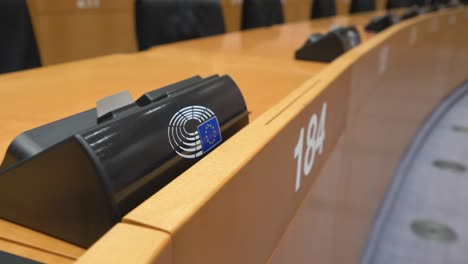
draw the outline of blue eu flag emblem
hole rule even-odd
[[[197,127],[198,132],[201,140],[203,153],[207,152],[217,145],[222,141],[220,128],[219,125],[218,121],[216,117],[213,117],[201,124]]]

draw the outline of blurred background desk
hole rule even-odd
[[[116,53],[129,53],[144,49],[154,45],[236,31],[241,30],[242,19],[264,18],[255,22],[256,27],[272,26],[277,20],[268,21],[275,16],[273,9],[266,7],[253,10],[243,9],[243,1],[239,0],[205,1],[185,3],[178,0],[120,0],[111,2],[99,0],[19,0],[14,2],[9,0],[0,4],[1,17],[5,20],[0,29],[3,38],[9,40],[0,43],[1,60],[0,65],[0,73],[65,62]],[[284,23],[307,21],[312,17],[313,3],[309,0],[290,0],[282,2],[278,0],[271,0],[281,11]],[[332,18],[333,21],[325,19],[317,22],[316,26],[323,25],[318,31],[327,29],[334,24],[347,24],[346,18],[336,19]],[[333,4],[330,9],[316,12],[328,12],[321,17],[337,14]],[[340,8],[339,15],[349,15],[349,7]],[[336,0],[342,4],[349,5],[352,1]],[[249,12],[249,18],[243,18],[243,12]],[[22,28],[19,32],[14,27],[15,23]],[[327,2],[328,0],[318,0],[314,3]],[[352,0],[356,3],[369,0]],[[378,3],[377,10],[383,10]],[[361,19],[367,19],[366,15]],[[309,34],[314,32],[303,32]]]

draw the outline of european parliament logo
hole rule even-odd
[[[192,106],[189,106],[177,111],[171,119],[168,126],[168,135],[169,141],[172,147],[177,154],[185,158],[198,158],[219,144],[222,140],[221,130],[217,119],[213,111],[208,108],[201,106],[196,105]]]

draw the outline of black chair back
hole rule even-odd
[[[144,50],[156,45],[207,36],[225,33],[224,18],[220,2],[217,0],[195,0],[191,1],[177,0],[137,0],[135,8],[136,16],[136,28],[139,50]]]
[[[352,0],[350,9],[350,13],[366,12],[375,10],[375,0]]]
[[[407,7],[415,5],[417,5],[419,0],[388,0],[386,8],[389,9],[398,8]]]
[[[41,65],[40,59],[30,17],[25,0],[0,0],[0,7],[0,73],[5,73],[42,66]]]
[[[241,29],[249,29],[259,27],[271,26],[275,24],[280,24],[284,23],[283,7],[281,1],[282,0],[244,0],[242,8],[242,16]]]
[[[311,13],[311,18],[320,18],[324,17],[335,16],[336,14],[336,8],[335,1],[333,0],[313,0],[313,3]]]

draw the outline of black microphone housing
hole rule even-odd
[[[359,33],[355,26],[349,27],[339,27],[332,30],[324,35],[319,33],[313,34],[309,37],[302,47],[295,51],[295,59],[299,60],[303,60],[323,62],[330,62],[332,61],[349,50],[360,44],[361,41]]]
[[[398,23],[399,19],[395,15],[388,13],[387,14],[377,17],[372,18],[370,22],[369,23],[365,25],[365,29],[367,32],[371,32],[378,33],[388,28],[397,23]]]
[[[189,168],[224,141],[248,124],[248,110],[241,92],[231,77],[214,75],[208,78],[194,77],[145,94],[133,103],[112,111],[97,119],[96,109],[91,109],[22,133],[13,140],[8,149],[0,170],[0,217],[83,247],[88,247],[106,232],[126,214]]]

